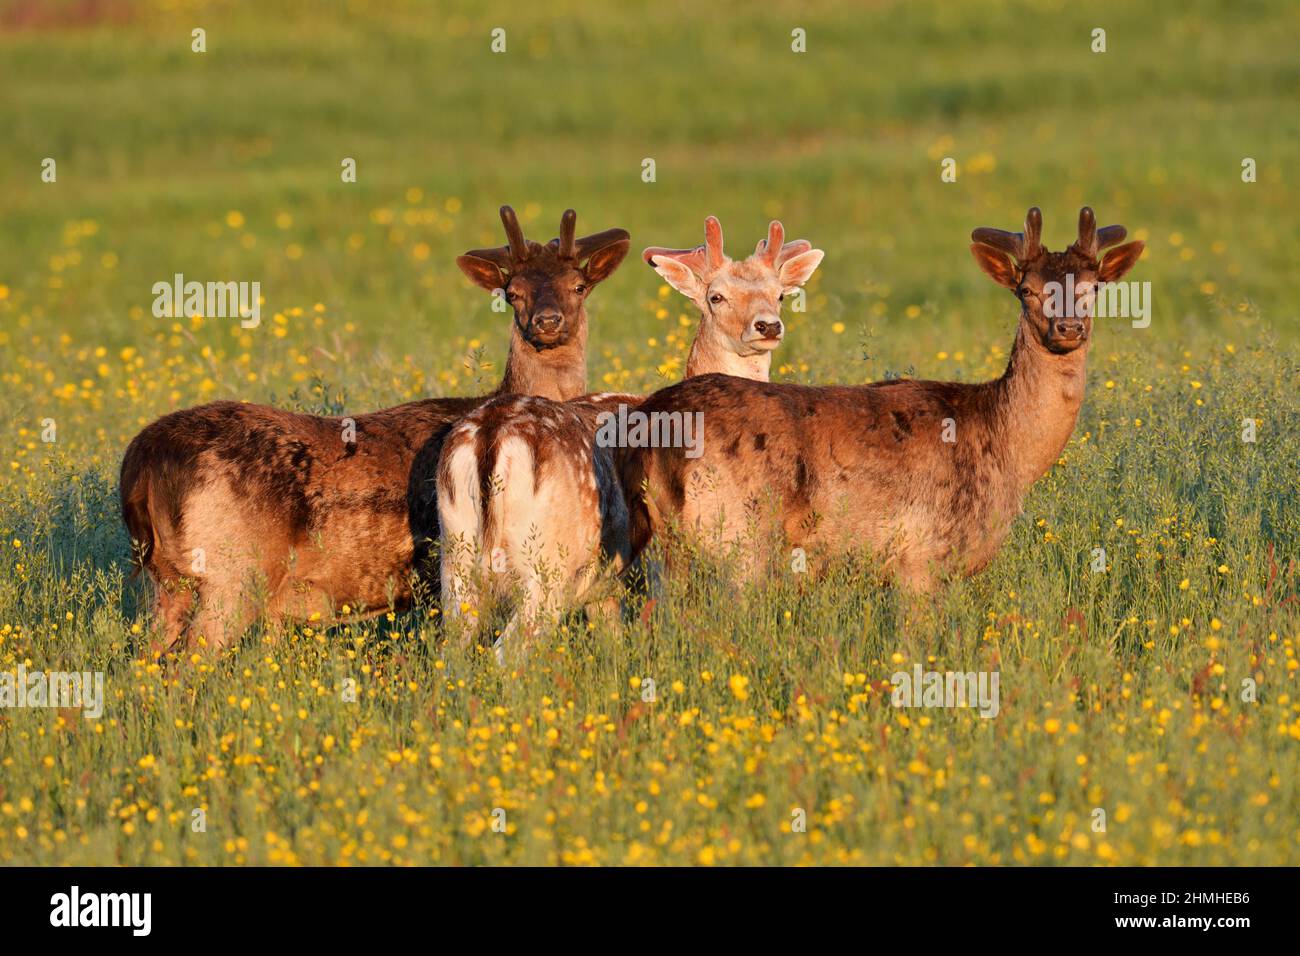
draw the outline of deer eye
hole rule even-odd
[[[578,294],[583,294],[587,291],[588,287],[586,284],[580,283],[575,287],[574,292]]]
[[[717,304],[725,301],[725,297],[719,293],[713,293],[710,297],[709,301],[715,304]]]
[[[784,298],[784,293],[782,293],[778,295],[778,300],[779,302],[783,302]]]

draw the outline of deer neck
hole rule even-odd
[[[1086,377],[1087,342],[1071,353],[1058,355],[1045,348],[1027,320],[1022,317],[1006,371],[996,384],[1000,441],[1010,464],[1010,472],[1021,495],[1056,462],[1074,430],[1083,399]]]
[[[517,324],[512,325],[512,335],[505,372],[495,394],[532,395],[558,401],[566,401],[586,393],[586,365],[585,358],[587,333],[584,313],[580,318],[580,327],[568,341],[554,348],[539,350],[525,340],[519,331]]]
[[[753,380],[766,382],[770,380],[771,351],[765,351],[747,356],[740,356],[725,344],[717,333],[708,328],[703,319],[688,355],[685,373],[686,377],[717,373]]]

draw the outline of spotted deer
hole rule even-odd
[[[1141,241],[1118,246],[1099,259],[1100,251],[1124,240],[1123,226],[1097,227],[1091,208],[1080,212],[1077,238],[1064,252],[1049,252],[1040,244],[1041,213],[1030,208],[1022,234],[987,228],[974,230],[971,251],[984,273],[1016,295],[1020,306],[1017,332],[1006,371],[999,379],[979,384],[896,380],[853,386],[806,387],[709,375],[691,379],[658,392],[640,407],[645,412],[703,413],[703,454],[691,459],[675,448],[620,448],[617,467],[628,497],[633,554],[667,527],[701,544],[735,546],[745,576],[753,578],[764,563],[760,550],[744,546],[759,527],[774,530],[808,559],[864,549],[878,555],[888,574],[915,591],[928,592],[945,574],[974,575],[990,561],[1005,538],[1029,488],[1056,461],[1074,428],[1084,394],[1086,358],[1092,335],[1091,305],[1098,282],[1118,281],[1135,264],[1144,249]],[[1073,275],[1077,309],[1046,309],[1050,283],[1064,283]]]
[[[521,630],[528,640],[543,622],[591,599],[606,567],[620,568],[630,557],[625,497],[617,479],[614,458],[617,436],[608,427],[644,402],[644,396],[604,393],[564,402],[533,396],[502,397],[486,403],[458,423],[447,437],[439,464],[438,501],[442,540],[442,584],[445,612],[450,616],[477,614],[485,586],[499,600],[521,591],[519,603],[498,644],[499,657]],[[751,256],[737,262],[724,255],[722,230],[716,217],[707,218],[705,245],[692,249],[646,248],[642,259],[700,309],[700,323],[685,366],[687,377],[710,372],[767,382],[772,353],[785,335],[780,313],[782,298],[807,282],[825,255],[803,239],[785,243],[782,224],[774,220]]]
[[[201,637],[217,650],[238,638],[259,613],[274,619],[334,618],[338,608],[362,617],[411,603],[414,571],[422,539],[437,536],[432,521],[437,444],[455,421],[497,395],[534,394],[560,401],[586,392],[587,296],[620,265],[629,247],[629,233],[616,228],[576,239],[574,210],[563,213],[559,237],[546,244],[526,240],[513,209],[505,205],[500,211],[508,242],[504,247],[472,250],[455,261],[465,275],[487,291],[502,290],[514,310],[509,353],[501,384],[488,396],[426,399],[349,418],[301,414],[261,405],[222,401],[168,414],[146,427],[126,448],[120,476],[121,508],[138,562],[155,584],[155,621],[161,631],[156,650]]]

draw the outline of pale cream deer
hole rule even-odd
[[[628,494],[634,556],[656,535],[671,527],[706,548],[736,550],[744,575],[754,577],[765,557],[755,528],[770,522],[787,546],[803,548],[808,559],[857,551],[874,552],[891,575],[918,592],[928,591],[945,575],[973,575],[991,560],[1005,538],[1029,488],[1056,461],[1074,429],[1084,394],[1086,358],[1092,335],[1091,304],[1098,282],[1116,282],[1136,263],[1144,248],[1142,241],[1120,246],[1101,256],[1099,251],[1124,240],[1122,225],[1098,230],[1091,208],[1081,209],[1076,240],[1062,253],[1049,252],[1040,244],[1041,213],[1030,208],[1023,234],[987,228],[974,230],[972,252],[983,271],[1018,297],[1018,328],[1005,375],[980,384],[897,380],[853,386],[806,387],[707,375],[659,391],[641,406],[642,411],[704,415],[703,454],[689,459],[678,448],[632,448],[619,450],[620,481]],[[1058,316],[1049,306],[1052,284],[1068,289],[1071,276],[1076,299]]]
[[[444,611],[451,620],[476,615],[488,589],[497,600],[518,596],[518,604],[498,643],[498,655],[521,635],[523,645],[544,624],[571,608],[589,602],[608,570],[622,568],[629,556],[628,521],[624,493],[618,483],[614,458],[617,444],[632,432],[621,433],[618,424],[635,415],[645,396],[605,393],[562,402],[531,396],[502,397],[475,410],[452,429],[443,447],[438,480]],[[785,335],[780,313],[782,300],[809,280],[825,254],[803,240],[785,243],[782,223],[771,222],[768,235],[747,259],[736,261],[725,257],[720,223],[710,216],[704,245],[688,251],[649,247],[642,256],[670,285],[691,299],[700,310],[700,323],[687,360],[686,376],[716,373],[767,382],[772,353]],[[692,422],[669,422],[669,441],[689,442]]]

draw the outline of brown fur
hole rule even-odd
[[[510,244],[499,249],[474,250],[457,260],[464,273],[486,289],[507,288],[514,313],[510,354],[501,386],[490,396],[422,400],[354,417],[355,441],[345,440],[344,420],[227,401],[171,413],[148,425],[126,448],[119,482],[123,517],[140,563],[157,587],[155,613],[165,647],[201,634],[218,648],[237,637],[259,612],[280,618],[332,617],[337,605],[371,613],[408,604],[413,596],[413,574],[436,534],[434,471],[440,439],[454,422],[495,395],[526,388],[559,400],[574,397],[585,391],[586,295],[617,268],[628,248],[627,233],[618,229],[574,240],[572,209],[562,218],[560,238],[545,245],[524,241],[512,209],[501,209]],[[202,567],[196,567],[195,549],[203,549]]]
[[[522,580],[523,598],[501,639],[501,646],[513,644],[512,633],[522,627],[529,636],[544,615],[579,602],[586,603],[604,563],[621,569],[629,560],[628,518],[624,495],[616,477],[615,450],[595,441],[600,415],[639,406],[643,396],[600,394],[562,403],[535,397],[494,399],[457,424],[446,441],[439,468],[439,511],[443,537],[442,579],[449,617],[479,606],[475,576],[499,596]],[[783,243],[784,228],[775,220],[751,257],[735,263],[724,255],[721,224],[709,216],[704,246],[689,250],[645,249],[643,259],[700,307],[701,320],[687,366],[687,376],[719,371],[766,381],[773,350],[781,342],[780,302],[784,294],[805,283],[823,256],[806,241]],[[496,550],[506,567],[493,567]]]
[[[928,590],[942,573],[972,574],[987,565],[1003,541],[1029,487],[1055,462],[1072,433],[1083,396],[1091,318],[1075,324],[1043,315],[1042,285],[1073,272],[1077,284],[1119,279],[1141,254],[1141,242],[1115,249],[1099,262],[1091,210],[1081,212],[1080,239],[1064,253],[1043,252],[1037,241],[1038,210],[1031,210],[1025,235],[1005,233],[992,237],[1025,258],[1013,264],[1005,252],[979,241],[973,248],[978,262],[995,280],[1015,290],[1022,303],[1019,326],[1006,374],[991,383],[966,384],[909,380],[819,388],[748,381],[713,375],[688,380],[656,393],[640,407],[642,411],[704,412],[704,455],[691,461],[678,449],[632,449],[619,451],[620,478],[628,496],[634,554],[670,525],[697,539],[751,548],[741,556],[749,573],[757,571],[762,559],[754,550],[755,532],[772,518],[787,544],[830,555],[865,548],[883,558],[890,573],[917,590]],[[1123,230],[1113,226],[1101,233],[1106,243],[1122,240]],[[955,422],[955,443],[943,442],[945,418]],[[977,241],[993,231],[976,231]]]
[[[439,514],[443,537],[443,588],[449,620],[463,615],[462,602],[477,610],[480,595],[470,580],[477,574],[499,598],[523,583],[522,602],[507,632],[522,625],[531,629],[540,613],[551,614],[585,597],[607,559],[620,568],[628,559],[628,520],[625,500],[615,474],[614,450],[595,442],[599,414],[622,405],[637,406],[643,397],[605,392],[561,403],[535,397],[501,397],[480,407],[456,425],[445,443],[439,469]],[[511,574],[498,574],[493,562],[499,549]]]

